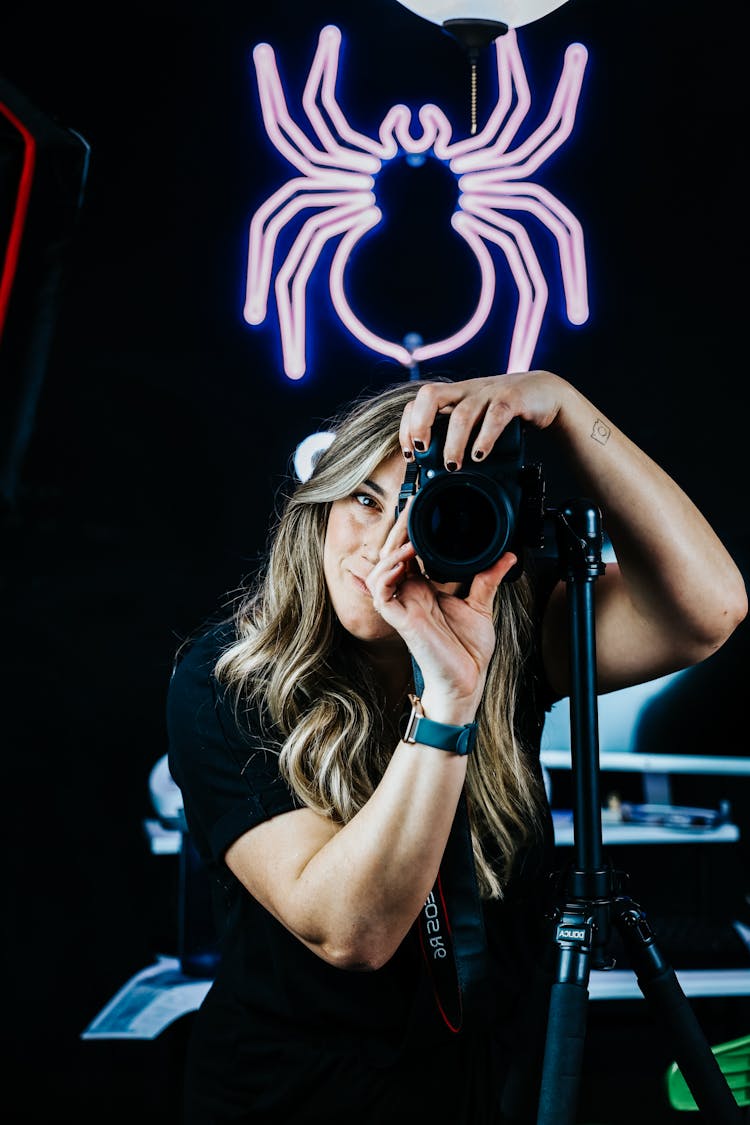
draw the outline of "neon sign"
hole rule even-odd
[[[586,47],[576,42],[566,49],[561,75],[545,119],[514,150],[511,146],[531,107],[531,93],[513,29],[495,41],[498,99],[483,128],[464,140],[452,141],[452,127],[442,109],[430,103],[418,109],[420,135],[412,135],[412,111],[400,103],[387,111],[375,139],[352,129],[338,103],[336,93],[341,33],[335,25],[322,28],[301,104],[316,139],[314,143],[290,115],[272,46],[258,43],[253,53],[264,126],[274,146],[298,172],[258,207],[250,222],[245,320],[255,326],[265,321],[273,283],[285,372],[290,379],[300,379],[306,371],[307,284],[328,241],[338,240],[330,267],[329,284],[332,303],[344,327],[365,346],[408,367],[453,352],[473,338],[487,322],[494,303],[496,280],[492,246],[503,253],[519,293],[506,370],[530,369],[547,306],[548,286],[530,236],[518,215],[534,215],[552,235],[557,245],[568,321],[581,325],[588,317],[587,282],[583,232],[579,221],[553,194],[530,178],[572,133],[587,57]],[[385,163],[403,155],[414,162],[429,155],[443,161],[456,178],[460,198],[450,223],[472,251],[479,266],[479,292],[473,312],[460,328],[443,338],[412,345],[378,336],[352,308],[346,292],[345,271],[359,240],[382,221],[377,202],[377,177]],[[280,233],[291,224],[296,233],[284,259],[275,269]]]

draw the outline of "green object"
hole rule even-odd
[[[712,1050],[717,1059],[721,1071],[727,1081],[737,1103],[741,1107],[750,1105],[750,1035],[714,1046]],[[671,1065],[666,1075],[666,1082],[669,1101],[672,1108],[679,1111],[693,1111],[699,1109],[676,1062]]]

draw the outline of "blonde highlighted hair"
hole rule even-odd
[[[399,449],[398,428],[405,405],[414,398],[423,381],[396,384],[357,402],[329,424],[336,438],[318,460],[309,479],[298,484],[284,501],[264,567],[242,593],[233,615],[238,639],[221,655],[215,675],[232,690],[240,716],[243,709],[258,709],[279,748],[279,770],[301,803],[343,824],[351,820],[372,794],[387,765],[399,736],[385,712],[382,692],[361,649],[338,622],[330,603],[323,572],[323,550],[330,505],[358,489],[380,464]],[[496,643],[479,712],[477,747],[468,764],[466,790],[479,886],[484,897],[500,897],[519,849],[540,830],[543,789],[520,732],[518,709],[529,685],[527,662],[534,643],[530,585],[525,575],[513,584],[501,584],[494,604]]]

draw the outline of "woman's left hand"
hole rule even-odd
[[[399,433],[401,447],[405,457],[411,459],[414,449],[421,451],[428,448],[434,419],[438,413],[450,414],[443,452],[445,466],[451,464],[455,470],[461,468],[465,457],[477,462],[485,460],[501,433],[513,418],[518,417],[542,430],[553,424],[561,408],[568,385],[564,380],[551,372],[539,370],[529,372],[476,378],[453,383],[427,382],[420,387],[415,398],[404,410]],[[469,445],[471,436],[476,427],[477,432]]]

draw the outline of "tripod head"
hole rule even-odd
[[[566,582],[582,581],[593,581],[605,572],[605,565],[602,561],[603,533],[601,512],[593,501],[582,497],[565,502],[560,508],[545,508],[545,514],[554,519],[558,552],[561,568],[561,576]]]

